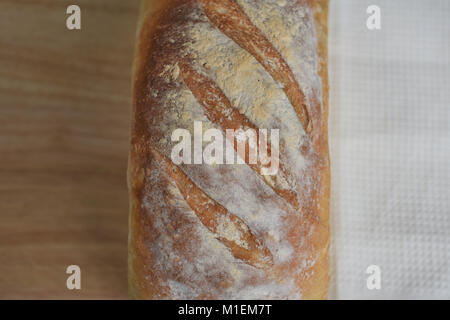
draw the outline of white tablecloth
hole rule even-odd
[[[330,298],[347,299],[387,299],[450,298],[450,178],[449,174],[450,156],[449,114],[450,104],[450,1],[446,0],[331,0],[330,23],[330,61],[331,85],[330,130],[332,169],[332,195],[331,206],[333,238],[333,284]],[[377,264],[381,270],[382,290],[369,290],[366,285],[366,267]],[[366,28],[367,7],[374,4],[381,8],[381,31],[371,31]]]

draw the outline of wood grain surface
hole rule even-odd
[[[127,237],[128,205],[126,179],[130,110],[131,70],[139,3],[137,0],[95,0],[75,1],[53,0],[0,0],[0,299],[127,299]],[[66,28],[66,7],[77,3],[82,9],[82,30],[70,31]],[[82,272],[82,289],[70,291],[66,287],[66,267],[73,264],[80,265]]]

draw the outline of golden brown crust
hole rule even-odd
[[[300,88],[291,69],[281,55],[267,38],[262,34],[236,2],[232,0],[201,0],[206,14],[213,24],[242,47],[248,51],[259,61],[275,80],[279,82],[284,86],[284,90],[296,112],[303,126],[308,134],[311,130],[311,124],[305,102],[305,98],[304,94]],[[221,13],[225,10],[227,10],[226,14]]]
[[[322,299],[327,297],[329,282],[329,216],[329,171],[327,126],[328,104],[327,38],[328,0],[294,0],[289,3],[307,13],[307,7],[311,8],[313,28],[301,35],[316,40],[317,70],[312,63],[312,78],[301,78],[301,73],[289,57],[289,48],[273,45],[274,39],[260,28],[246,5],[252,0],[219,1],[211,0],[144,0],[139,27],[139,36],[134,66],[132,131],[129,167],[130,209],[129,280],[131,297],[143,299],[226,299],[243,298]],[[228,66],[206,64],[214,60],[203,61],[198,55],[212,54],[208,45],[195,40],[194,26],[201,26],[202,36],[207,37],[206,32],[222,46],[242,56],[241,65],[249,61],[252,73],[267,71],[263,78],[269,85],[261,89],[268,101],[273,90],[278,102],[294,110],[306,134],[297,133],[301,142],[295,154],[307,164],[297,172],[288,155],[292,148],[288,137],[282,142],[279,174],[269,181],[260,173],[258,164],[245,173],[249,179],[234,178],[232,169],[211,169],[177,166],[169,160],[171,129],[187,124],[182,114],[194,115],[203,112],[206,120],[222,129],[259,128],[268,115],[261,116],[253,105],[259,93],[248,91],[248,98],[254,102],[248,114],[241,104],[236,103],[235,95],[241,97],[243,92],[228,86],[220,75],[221,68]],[[242,185],[252,191],[245,204],[235,203],[236,195],[225,187]],[[293,121],[289,115],[272,115],[276,123]],[[225,185],[224,190],[216,191],[217,178]],[[274,206],[267,219],[264,207]],[[310,25],[306,18],[300,26],[306,28]],[[235,23],[236,14],[246,23]],[[220,104],[224,109],[229,117],[221,115]],[[314,74],[319,77],[321,84],[316,85]],[[237,240],[231,233],[241,235]],[[212,49],[219,44],[211,43]]]

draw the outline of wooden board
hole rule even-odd
[[[126,175],[130,113],[130,94],[131,70],[139,2],[135,0],[86,0],[82,1],[46,0],[0,0],[0,299],[127,299],[127,231],[128,207]],[[70,31],[66,28],[66,7],[76,2],[82,9],[82,30]],[[66,267],[73,264],[80,265],[82,273],[82,289],[69,291],[66,287]]]

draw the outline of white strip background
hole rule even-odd
[[[429,298],[450,299],[450,178],[449,174],[450,156],[449,114],[450,104],[450,0],[372,0],[331,0],[330,21],[330,59],[331,85],[330,130],[332,169],[332,204],[334,277],[331,298],[346,299],[408,299]],[[365,270],[370,265],[379,265],[382,272],[382,290],[367,290]],[[366,26],[368,5],[377,5],[381,8],[382,30],[370,31]]]

